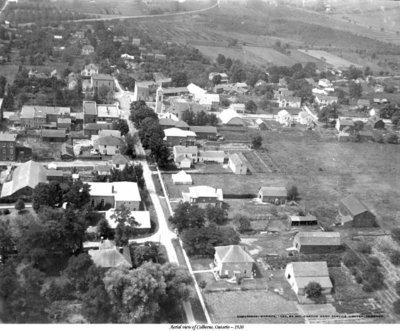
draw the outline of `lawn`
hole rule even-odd
[[[232,291],[226,292],[204,293],[205,300],[213,323],[247,324],[280,323],[304,323],[304,319],[298,315],[298,310],[295,302],[288,301],[279,295],[273,292],[265,290],[251,291]]]

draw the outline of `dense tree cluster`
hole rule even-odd
[[[204,126],[208,125],[215,126],[218,124],[218,120],[215,114],[209,113],[207,113],[203,111],[197,112],[197,113],[190,110],[186,110],[182,113],[181,120],[192,126]]]

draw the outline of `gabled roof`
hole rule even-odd
[[[198,154],[198,147],[196,146],[184,146],[178,145],[173,147],[173,154],[178,153],[194,154]]]
[[[315,245],[322,246],[340,246],[341,244],[340,233],[338,232],[300,232],[296,234],[295,239],[297,239],[302,246],[306,246],[310,245],[311,246]]]
[[[1,193],[1,197],[9,196],[13,194],[19,190],[26,187],[35,188],[37,184],[42,183],[47,183],[46,169],[40,164],[33,161],[29,161],[18,166],[14,171],[12,176],[12,180],[4,183]]]
[[[223,263],[253,263],[255,262],[253,258],[239,245],[232,245],[228,246],[219,246],[215,247],[215,254],[219,261]]]
[[[120,112],[119,108],[115,105],[113,104],[109,105],[105,104],[102,104],[97,106],[97,113],[98,117],[103,118],[103,117],[108,118],[119,118],[120,116]]]
[[[16,140],[17,135],[16,134],[4,133],[0,133],[0,141],[3,142],[15,142]]]
[[[194,198],[203,197],[210,197],[220,199],[222,199],[222,190],[220,189],[216,189],[212,187],[203,185],[205,186],[195,186],[189,187],[189,192],[190,196]]]
[[[122,164],[124,165],[129,164],[129,160],[123,155],[119,154],[117,154],[112,157],[112,163],[115,164]]]
[[[124,255],[120,253],[116,247],[112,247],[114,248],[110,248],[95,250],[90,250],[88,252],[92,259],[94,264],[99,267],[106,268],[115,268],[120,267],[129,268],[133,267],[131,261],[128,261]]]
[[[260,190],[260,194],[261,192],[263,196],[280,197],[287,197],[287,189],[284,187],[261,187]]]
[[[350,195],[345,198],[341,200],[341,203],[353,217],[370,210],[357,198],[353,195]]]
[[[224,110],[219,114],[220,121],[221,119],[222,124],[229,124],[232,120],[236,121],[239,125],[240,121],[242,126],[244,124],[242,119],[241,116],[234,110],[229,108]]]
[[[217,128],[213,126],[189,126],[190,130],[196,133],[202,133],[217,134]]]
[[[222,158],[220,157],[225,158],[225,152],[223,151],[201,151],[198,155],[204,158],[216,158],[214,157]]]
[[[192,179],[191,175],[187,174],[186,172],[182,170],[176,174],[172,174],[172,179],[174,183],[183,183],[192,184]]]
[[[105,74],[94,74],[92,77],[93,80],[103,80],[114,81],[114,79],[111,75]]]
[[[188,89],[189,93],[193,94],[197,97],[199,97],[207,92],[207,91],[196,85],[192,83],[191,83],[187,86],[187,91]]]
[[[65,138],[66,136],[66,130],[63,129],[51,130],[42,129],[41,131],[41,135],[42,137],[51,138]]]
[[[104,137],[99,137],[95,142],[95,144],[99,145],[114,146],[121,146],[123,145],[123,141],[120,138],[112,136],[102,136]]]
[[[97,105],[95,101],[83,101],[83,113],[89,115],[97,115]]]
[[[164,130],[164,133],[166,137],[196,137],[196,134],[193,132],[188,130],[184,130],[177,128],[170,128]]]
[[[339,118],[338,120],[340,124],[340,125],[347,126],[354,126],[354,123],[352,119],[343,119]]]
[[[133,182],[86,182],[90,187],[90,196],[114,196],[116,201],[141,201],[141,199],[137,183]]]
[[[230,154],[229,157],[230,161],[236,166],[240,166],[243,165],[247,166],[247,162],[248,163],[246,159],[243,155],[242,153],[233,153],[235,154]]]
[[[329,273],[327,265],[328,264],[324,261],[318,261],[316,262],[292,262],[293,267],[293,271],[296,278],[299,277],[329,277]]]

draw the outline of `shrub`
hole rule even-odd
[[[362,286],[362,290],[368,293],[374,292],[373,291],[374,289],[373,288],[370,284],[366,283]]]
[[[370,264],[377,267],[380,266],[381,266],[381,262],[380,262],[379,258],[371,256],[367,258],[369,263]]]
[[[350,252],[346,252],[343,256],[342,258],[342,262],[343,262],[345,266],[349,268],[350,267],[356,266],[358,264],[359,260],[355,254]]]
[[[298,200],[299,196],[299,194],[297,186],[293,185],[294,186],[289,187],[287,191],[287,196],[288,200],[293,201],[294,201]]]
[[[305,292],[308,298],[315,299],[320,297],[322,293],[322,288],[320,284],[316,282],[310,282],[305,288]]]
[[[400,299],[398,300],[396,300],[393,304],[393,309],[395,313],[400,315]]]
[[[20,214],[25,208],[25,204],[23,200],[22,199],[18,199],[16,203],[15,204],[15,208]]]
[[[368,266],[362,269],[363,278],[370,284],[373,289],[379,289],[383,287],[384,283],[384,275],[380,272],[376,266]]]
[[[361,275],[356,275],[355,279],[358,284],[361,284],[363,281],[363,279]]]
[[[400,251],[394,250],[396,251],[392,251],[390,255],[390,260],[393,265],[398,266],[400,265]]]
[[[201,289],[205,289],[206,285],[207,287],[207,282],[203,280],[199,282],[199,286]]]
[[[240,234],[241,233],[247,232],[251,230],[251,223],[249,219],[245,216],[243,215],[236,215],[234,218],[234,224],[235,224],[237,228],[237,232],[238,230]]]
[[[10,213],[9,209],[4,209],[3,212],[4,215],[9,215]]]
[[[371,246],[372,245],[367,244],[369,243],[361,242],[357,247],[357,251],[363,254],[371,254],[372,249]]]

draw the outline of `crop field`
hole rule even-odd
[[[116,1],[102,0],[57,0],[56,4],[65,8],[79,12],[84,13],[96,14],[103,15],[140,15],[144,14],[142,8],[141,1],[135,0],[120,0]]]
[[[300,50],[299,48],[299,51],[305,54],[315,58],[319,60],[323,61],[336,68],[347,67],[351,65],[358,67],[359,65],[356,64],[346,60],[340,57],[325,51],[319,50]]]

